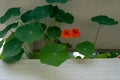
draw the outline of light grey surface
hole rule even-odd
[[[62,28],[66,29],[67,28],[71,29],[73,27],[78,27],[80,29],[81,33],[81,37],[77,39],[73,39],[69,40],[71,42],[74,46],[78,43],[82,41],[86,41],[87,40],[93,42],[94,42],[95,37],[98,26],[99,25],[90,21],[90,18],[97,15],[106,15],[119,21],[120,22],[120,9],[119,11],[120,4],[120,0],[70,0],[67,4],[61,5],[59,4],[60,7],[69,12],[73,13],[74,17],[75,15],[75,20],[74,24],[70,25],[64,24],[63,23]],[[120,47],[120,36],[119,38],[120,30],[120,24],[119,25],[111,26],[102,27],[102,28],[99,35],[97,43],[97,48],[108,49],[119,49]],[[42,4],[46,3],[45,0],[0,0],[0,16],[4,14],[4,13],[8,8],[17,6],[17,7],[21,6],[22,11],[24,12],[25,10],[32,9],[36,6],[38,5],[42,5]],[[4,27],[6,25],[0,25],[0,28]],[[64,40],[64,41],[68,41],[68,40]],[[13,21],[12,19],[11,21]]]
[[[1,61],[0,62],[0,80],[120,80],[120,60],[118,59],[90,59],[86,60],[68,60],[59,67],[55,67],[42,64],[39,63],[39,60],[22,60],[19,62],[15,64],[11,65],[5,64]]]

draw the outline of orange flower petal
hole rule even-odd
[[[72,38],[72,31],[67,29],[63,31],[61,36],[64,38]]]
[[[80,32],[78,28],[74,28],[73,27],[72,32],[74,38],[78,38],[80,36]]]

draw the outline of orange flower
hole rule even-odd
[[[72,30],[66,29],[63,31],[61,36],[64,38],[78,38],[80,36],[80,32],[78,28],[73,28]]]
[[[63,31],[61,36],[64,38],[72,38],[72,31],[67,29]]]
[[[72,30],[72,34],[73,38],[78,38],[80,36],[80,32],[78,28],[73,28]]]

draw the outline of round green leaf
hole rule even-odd
[[[60,22],[69,23],[67,24],[72,24],[74,21],[74,16],[73,15],[69,13],[65,13],[63,10],[58,8],[58,6],[54,6],[53,8],[53,12],[50,16],[51,18],[55,17],[56,21]]]
[[[27,22],[31,21],[32,19],[32,14],[31,16],[32,10],[28,10],[30,11],[25,12],[21,17],[22,22],[26,23]]]
[[[62,33],[61,29],[55,26],[51,27],[50,26],[47,30],[47,35],[50,37],[55,38],[59,38],[61,35],[61,31]]]
[[[7,63],[11,64],[15,63],[20,60],[22,55],[24,52],[22,49],[21,52],[14,56],[8,57],[3,57],[2,60]]]
[[[58,6],[54,6],[53,9],[53,13],[49,16],[52,18],[57,16],[59,10]]]
[[[1,24],[6,22],[10,17],[15,16],[19,16],[20,14],[20,7],[13,7],[15,8],[11,8],[7,10],[5,14],[1,17],[0,18],[0,22]]]
[[[32,15],[33,19],[37,20],[42,19],[48,17],[51,13],[52,15],[53,10],[52,5],[44,5],[46,6],[41,6],[37,7],[32,11]]]
[[[34,22],[36,23],[32,23],[24,25],[18,28],[15,33],[17,38],[24,42],[31,43],[37,40],[41,39],[44,33],[44,31],[40,23],[38,22]]]
[[[40,54],[40,59],[41,63],[48,64],[49,65],[58,66],[65,61],[68,57],[68,52],[66,48],[65,47],[65,46],[58,44],[49,44],[47,45],[41,49]]]
[[[77,51],[84,55],[85,55],[86,58],[90,57],[95,51],[95,45],[93,43],[86,41],[84,42],[83,42],[77,45],[76,47]]]
[[[61,3],[65,3],[69,1],[70,0],[45,0],[49,3],[57,3],[57,2]]]
[[[74,21],[74,16],[73,15],[69,13],[65,13],[63,10],[59,9],[57,14],[56,15],[56,20],[62,22],[69,23],[67,24],[72,24]]]
[[[22,43],[21,41],[15,38],[10,41],[6,43],[5,43],[2,54],[4,57],[11,57],[16,55],[20,53],[21,49]]]
[[[99,15],[99,16],[92,17],[91,20],[91,21],[96,22],[101,25],[113,25],[118,24],[118,21],[116,21],[112,18],[110,18],[107,16],[103,15]]]

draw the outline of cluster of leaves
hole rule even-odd
[[[46,0],[47,3],[49,3],[48,5],[38,6],[32,10],[29,10],[22,14],[20,12],[20,7],[17,7],[8,9],[6,13],[1,17],[0,18],[0,23],[2,24],[6,22],[12,17],[19,17],[21,21],[17,20],[13,23],[6,26],[6,28],[1,31],[0,32],[0,38],[2,38],[10,31],[11,33],[9,37],[5,40],[6,41],[3,51],[1,55],[2,60],[8,63],[14,63],[18,61],[21,57],[23,53],[28,53],[26,49],[25,48],[25,43],[29,44],[33,43],[38,40],[45,37],[48,41],[49,40],[52,38],[52,40],[56,42],[54,43],[48,43],[40,50],[39,55],[39,56],[41,63],[50,64],[48,65],[58,66],[66,60],[67,60],[69,51],[68,50],[67,48],[72,46],[67,43],[62,43],[59,39],[61,36],[62,31],[60,28],[60,26],[54,25],[46,25],[46,24],[41,22],[41,20],[46,18],[49,17],[53,20],[57,22],[62,23],[72,24],[74,21],[74,16],[70,13],[66,12],[58,7],[56,4],[55,6],[52,4],[57,3],[62,3],[62,4],[67,2],[70,0]],[[90,57],[95,51],[95,45],[92,43],[87,41],[83,41],[85,42],[80,43],[76,46],[76,50],[82,54],[86,55],[85,56],[85,58],[90,58]],[[92,21],[100,21],[97,19],[92,19]],[[1,41],[0,43],[1,45],[4,41]],[[100,23],[103,22],[105,21],[101,21]],[[112,20],[108,22],[110,23]]]
[[[94,58],[115,58],[119,56],[120,54],[119,52],[95,52],[97,53],[93,53],[95,54],[90,57]]]
[[[32,10],[29,10],[22,14],[21,15],[20,8],[21,7],[16,7],[8,9],[6,13],[1,17],[0,18],[0,23],[2,24],[6,22],[12,17],[19,17],[21,21],[17,20],[13,23],[6,26],[6,28],[1,31],[0,32],[0,38],[3,38],[9,31],[11,32],[10,36],[6,39],[6,43],[5,43],[3,51],[1,55],[3,60],[4,61],[8,63],[14,63],[19,60],[24,52],[27,53],[28,53],[24,46],[25,43],[31,44],[40,39],[44,37],[48,39],[51,38],[57,42],[55,43],[51,43],[47,44],[41,49],[39,57],[42,64],[43,63],[51,65],[58,66],[65,61],[68,57],[68,51],[66,47],[70,46],[72,46],[67,43],[61,43],[59,40],[59,39],[61,35],[62,31],[59,26],[53,25],[52,27],[50,24],[50,26],[43,23],[41,23],[41,19],[43,19],[49,17],[57,22],[64,23],[72,24],[74,21],[74,16],[71,14],[57,7],[59,6],[54,6],[50,3],[65,3],[69,1],[67,0],[46,0],[46,1],[51,4],[40,6],[38,6]],[[3,42],[5,41],[1,41],[1,45]]]

